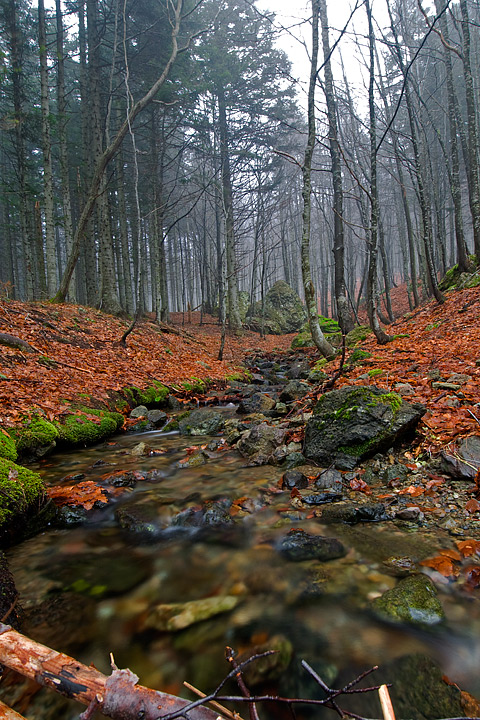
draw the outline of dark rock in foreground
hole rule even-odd
[[[425,412],[424,405],[406,403],[398,394],[381,390],[373,386],[351,386],[327,393],[321,397],[314,410],[314,416],[307,422],[303,454],[324,467],[334,463],[339,469],[352,469],[365,457],[388,448],[402,436],[414,428]]]
[[[280,553],[290,560],[295,561],[300,561],[314,559],[326,561],[342,557],[346,555],[346,549],[338,539],[327,537],[311,535],[300,529],[292,529],[281,541],[279,548]]]

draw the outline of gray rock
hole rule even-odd
[[[283,475],[281,479],[282,481],[282,489],[291,490],[294,488],[303,489],[308,487],[308,478],[301,472],[297,470],[287,470]]]
[[[148,412],[148,408],[144,405],[140,405],[136,407],[130,412],[130,418],[134,418],[147,417]]]
[[[362,522],[377,522],[389,520],[385,510],[385,506],[381,503],[377,503],[361,505],[355,505],[348,503],[342,503],[340,504],[326,507],[322,513],[322,521],[327,522],[342,522],[353,525]]]
[[[285,435],[285,430],[279,429],[271,426],[265,423],[260,423],[244,433],[237,444],[237,448],[243,456],[250,457],[260,455],[267,457],[271,455],[274,451],[282,442]]]
[[[147,418],[155,427],[159,427],[163,426],[166,422],[168,417],[166,413],[162,411],[157,409],[147,411]]]
[[[282,391],[280,395],[280,400],[283,402],[291,402],[298,399],[304,397],[311,390],[311,386],[307,383],[300,380],[291,380],[285,387]]]
[[[314,485],[317,490],[321,490],[332,489],[339,493],[342,489],[342,477],[341,473],[337,469],[329,468],[321,473],[314,482]]]
[[[304,361],[294,362],[291,366],[287,371],[287,376],[292,379],[302,379],[304,380],[308,378],[310,371],[310,367],[308,362],[305,359]]]
[[[241,414],[261,413],[264,415],[270,415],[275,408],[276,404],[276,400],[269,396],[263,393],[256,392],[249,397],[242,399],[238,407],[237,412]]]
[[[224,427],[225,421],[223,415],[214,409],[208,408],[200,408],[190,412],[188,416],[179,421],[179,429],[181,434],[198,436],[209,435],[215,435]]]
[[[343,497],[341,493],[337,493],[332,491],[325,491],[325,492],[307,495],[302,497],[302,501],[308,505],[321,505],[342,500]]]
[[[249,317],[249,325],[251,329],[260,330],[263,323],[268,333],[275,334],[283,334],[296,332],[301,328],[306,318],[305,309],[299,297],[285,281],[278,281],[266,293],[262,319],[262,305],[260,301],[251,306],[248,313]]]
[[[327,537],[311,535],[300,529],[293,529],[281,540],[279,548],[280,553],[292,561],[300,561],[314,559],[326,561],[345,556],[346,554],[346,549],[338,539]]]
[[[388,393],[373,386],[351,386],[329,392],[322,396],[315,407],[313,417],[307,421],[303,453],[306,457],[315,461],[324,466],[335,464],[337,468],[351,470],[363,458],[392,446],[396,440],[415,427],[425,412],[425,408],[419,404],[408,404],[397,393]]]
[[[435,586],[426,575],[419,574],[402,579],[395,587],[387,591],[380,597],[373,601],[372,607],[379,615],[393,621],[425,625],[436,625],[445,619],[445,615],[437,595]]]
[[[456,453],[454,455],[444,451],[442,456],[446,463],[448,472],[461,479],[473,479],[478,471],[480,464],[480,435],[467,437],[461,441]]]

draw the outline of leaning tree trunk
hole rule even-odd
[[[319,34],[318,30],[319,14],[319,0],[312,0],[312,49],[308,98],[308,129],[307,142],[302,170],[303,180],[302,196],[303,200],[302,229],[301,254],[302,275],[306,306],[312,338],[316,346],[325,358],[332,358],[335,354],[335,350],[325,338],[320,328],[318,314],[315,288],[312,281],[310,257],[311,209],[311,200],[312,188],[311,184],[312,164],[316,133],[315,122],[315,89],[317,77]]]
[[[176,0],[172,22],[172,48],[168,59],[161,74],[145,95],[134,104],[115,136],[108,146],[98,158],[86,201],[80,216],[75,233],[72,249],[58,292],[52,300],[56,302],[64,302],[75,266],[77,261],[87,225],[93,211],[104,176],[105,170],[110,160],[114,157],[130,127],[139,113],[152,102],[159,90],[165,82],[178,54],[178,44],[177,40],[180,28],[183,0]]]

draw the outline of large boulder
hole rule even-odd
[[[325,468],[332,464],[341,469],[352,469],[363,458],[388,448],[403,435],[414,428],[425,412],[424,406],[417,404],[410,404],[403,400],[397,393],[384,391],[374,386],[351,386],[332,391],[323,395],[315,406],[313,415],[307,422],[303,453],[306,458],[313,460]]]
[[[285,434],[285,430],[271,426],[266,423],[260,423],[244,433],[237,444],[237,448],[244,457],[248,457],[255,464],[266,464],[277,447],[282,444]]]
[[[278,281],[270,288],[265,297],[264,313],[262,319],[262,304],[259,300],[249,308],[249,326],[256,331],[261,329],[263,320],[266,331],[272,334],[283,334],[296,332],[301,328],[306,318],[306,313],[303,305],[299,297],[285,281]]]

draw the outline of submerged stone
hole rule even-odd
[[[300,529],[292,529],[281,541],[279,547],[280,553],[290,560],[295,561],[300,561],[314,559],[326,561],[342,557],[346,554],[346,549],[338,539],[329,537],[311,535]]]
[[[400,581],[397,586],[387,591],[380,597],[374,600],[372,606],[376,613],[385,618],[393,621],[410,623],[422,625],[433,625],[442,622],[445,618],[445,614],[437,595],[436,589],[432,581],[425,575],[420,574],[410,576]]]
[[[238,596],[215,596],[183,603],[161,604],[154,607],[146,619],[144,624],[145,628],[154,628],[161,631],[178,631],[214,616],[223,613],[228,612],[237,606],[240,600]]]

